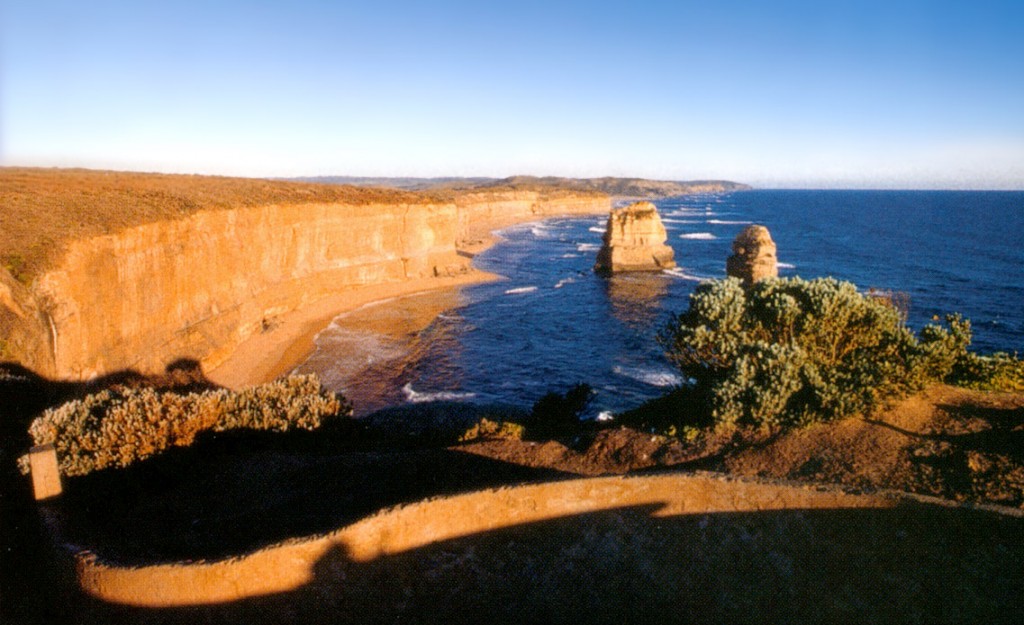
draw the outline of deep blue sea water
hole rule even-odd
[[[513,227],[501,233],[505,240],[475,259],[478,268],[506,276],[507,280],[465,288],[456,305],[415,336],[397,340],[353,331],[341,317],[318,338],[318,351],[300,370],[318,372],[330,386],[347,394],[361,413],[396,402],[446,398],[529,406],[547,392],[585,381],[597,390],[593,411],[620,411],[657,396],[682,381],[663,357],[654,337],[671,313],[685,310],[690,292],[703,279],[723,277],[732,239],[749,223],[766,224],[777,244],[781,275],[832,276],[868,288],[906,292],[910,297],[909,324],[916,330],[936,316],[958,311],[973,322],[975,351],[1024,351],[1024,192],[868,191],[787,191],[779,190],[679,197],[657,202],[679,267],[671,272],[600,277],[591,271],[604,229],[604,217],[556,219]]]

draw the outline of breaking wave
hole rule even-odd
[[[703,281],[708,278],[705,278],[689,274],[683,269],[677,266],[676,268],[664,270],[662,273],[684,280],[699,282]]]
[[[413,389],[411,383],[408,383],[402,387],[402,391],[409,403],[421,403],[437,401],[457,401],[471,399],[476,397],[476,393],[466,392],[447,391],[431,392],[419,392]]]
[[[616,366],[612,368],[614,373],[655,387],[664,387],[675,386],[681,384],[683,380],[681,376],[674,372],[658,369],[639,367],[632,367]]]
[[[686,233],[679,235],[679,238],[689,240],[714,240],[718,238],[718,237],[711,233],[707,232],[699,232],[695,233]]]

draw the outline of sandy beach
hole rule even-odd
[[[398,309],[403,306],[403,299],[429,292],[452,293],[463,287],[500,279],[498,275],[472,269],[458,276],[417,279],[395,283],[371,285],[345,290],[306,307],[278,317],[272,326],[242,342],[227,359],[207,372],[208,377],[218,384],[234,389],[267,382],[290,372],[310,356],[315,347],[315,337],[338,316],[374,303],[381,303],[375,309],[381,318],[392,316],[379,306]],[[488,249],[501,239],[493,231],[514,224],[516,220],[501,220],[475,225],[464,240],[458,242],[457,247],[460,254],[470,258]],[[361,316],[366,330],[385,333],[391,330],[406,333],[420,330],[434,320],[431,314],[428,319],[421,316],[416,322],[419,327],[405,326],[396,330],[382,327],[369,316]]]

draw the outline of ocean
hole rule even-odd
[[[686,309],[690,292],[702,280],[723,277],[732,239],[749,223],[767,225],[777,245],[780,276],[830,277],[853,282],[863,289],[903,292],[909,297],[908,325],[917,330],[937,316],[957,311],[972,321],[975,352],[1024,352],[1024,192],[758,190],[716,195],[694,195],[656,201],[679,266],[668,272],[598,276],[592,270],[604,229],[605,217],[564,218],[520,225],[500,232],[504,241],[474,259],[477,268],[505,276],[506,280],[469,287],[452,296],[425,295],[341,315],[318,336],[316,352],[297,371],[319,373],[328,387],[347,395],[360,415],[389,405],[442,399],[529,407],[544,394],[584,382],[596,389],[591,416],[625,410],[662,394],[683,381],[665,359],[654,337],[672,314]],[[379,326],[387,313],[389,332],[366,330],[370,318]]]

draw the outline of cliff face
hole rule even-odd
[[[602,247],[598,254],[595,271],[606,273],[625,271],[653,271],[674,267],[674,253],[671,247],[666,245],[667,233],[655,206],[649,202],[637,202],[625,207],[613,210],[609,215]]]
[[[195,358],[211,369],[224,360],[240,342],[271,324],[276,316],[307,306],[329,295],[362,286],[457,274],[468,270],[468,260],[457,253],[455,243],[478,221],[529,219],[534,216],[607,211],[608,199],[595,197],[542,199],[536,191],[463,196],[452,202],[353,205],[334,203],[275,205],[195,213],[181,220],[161,221],[72,243],[60,264],[25,287],[0,268],[0,336],[4,337],[0,359],[13,358],[41,373],[62,377],[84,378],[129,367],[152,372],[179,358]]]

